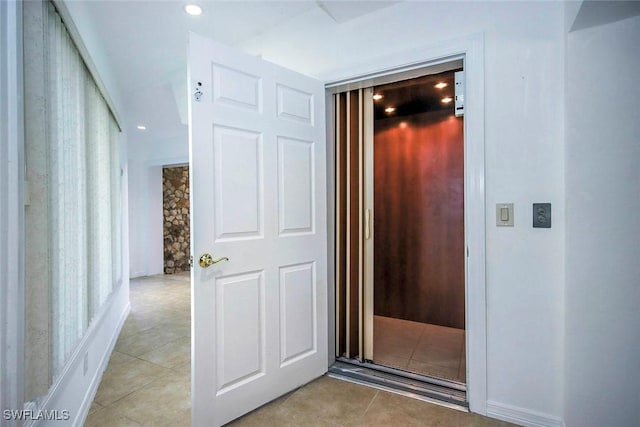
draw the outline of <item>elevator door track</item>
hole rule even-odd
[[[398,394],[462,411],[468,413],[468,403],[466,399],[466,387],[462,384],[416,375],[370,363],[363,363],[353,359],[339,358],[328,370],[328,376]]]

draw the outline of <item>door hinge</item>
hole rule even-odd
[[[202,97],[203,95],[202,86],[202,82],[197,82],[195,88],[194,94],[194,98],[196,102],[201,102]]]
[[[189,264],[190,268],[193,268],[193,256],[190,256],[189,259]]]

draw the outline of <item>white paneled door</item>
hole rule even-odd
[[[189,51],[189,119],[192,207],[191,230],[194,265],[192,272],[192,346],[193,352],[192,381],[193,426],[222,425],[325,373],[327,369],[327,298],[326,151],[323,83],[198,36],[191,33]]]

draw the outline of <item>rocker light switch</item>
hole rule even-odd
[[[496,205],[496,226],[509,226],[513,227],[513,203],[504,203]]]
[[[533,203],[533,228],[551,228],[551,203]]]

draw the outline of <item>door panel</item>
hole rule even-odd
[[[336,288],[337,316],[338,330],[337,355],[352,358],[362,358],[362,305],[361,298],[364,278],[362,266],[363,250],[363,211],[361,190],[363,182],[363,141],[361,135],[362,124],[361,89],[339,94],[334,98],[336,111],[336,168],[337,172],[336,187]]]
[[[279,192],[279,206],[280,236],[301,233],[313,233],[315,220],[314,216],[315,196],[314,192],[315,170],[313,155],[315,146],[312,141],[295,140],[290,138],[278,137]]]
[[[213,102],[217,104],[224,104],[238,108],[256,111],[261,111],[261,98],[262,90],[260,78],[235,69],[232,69],[219,64],[212,63],[213,85],[212,90]]]
[[[293,88],[282,85],[277,85],[277,111],[278,117],[294,120],[307,124],[313,125],[313,95]]]
[[[216,187],[214,194],[214,200],[217,235],[216,240],[242,238],[260,238],[263,234],[263,191],[264,187],[262,133],[247,130],[235,129],[219,126],[214,126],[214,157],[215,161],[214,180]],[[243,174],[238,174],[237,170],[243,170]]]
[[[192,274],[192,381],[193,425],[222,425],[322,375],[327,369],[326,156],[324,110],[324,87],[320,82],[191,34],[189,53],[189,97],[192,224],[192,253],[196,261]],[[206,268],[199,266],[197,260],[204,253],[229,258]],[[198,102],[193,95],[197,88],[202,94]]]
[[[335,215],[336,231],[336,239],[335,244],[336,250],[335,267],[336,275],[335,279],[336,287],[336,356],[348,356],[347,352],[348,340],[347,313],[348,239],[347,234],[348,213],[347,198],[348,194],[347,179],[348,172],[347,163],[347,120],[346,93],[334,95],[335,115],[335,131],[336,175],[335,187],[336,197]]]
[[[280,317],[281,333],[281,367],[290,364],[314,351],[317,347],[317,338],[315,332],[317,320],[317,314],[315,310],[315,270],[313,262],[280,268],[280,291],[281,299],[280,303],[281,311]]]
[[[360,91],[353,91],[348,93],[347,109],[349,118],[348,125],[347,153],[348,159],[348,186],[349,190],[348,209],[349,220],[348,231],[348,251],[349,255],[348,268],[348,292],[347,299],[348,315],[347,319],[348,329],[348,341],[347,350],[349,357],[362,357],[360,351],[361,311],[361,261],[362,257],[361,244],[361,199],[360,190],[362,186],[361,177],[361,134],[362,124],[360,120]]]
[[[265,374],[265,335],[263,317],[265,309],[264,282],[263,272],[256,272],[215,279],[216,297],[215,307],[217,332],[216,349],[218,356],[217,372],[218,382],[217,395],[222,394],[229,390],[258,378]],[[229,334],[235,330],[242,330],[243,336]]]

